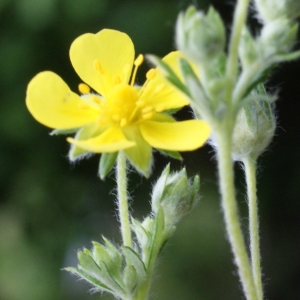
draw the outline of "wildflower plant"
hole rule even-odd
[[[176,44],[179,50],[170,53],[161,59],[153,55],[147,55],[148,60],[157,67],[147,71],[145,84],[139,87],[135,82],[138,67],[143,63],[144,55],[135,56],[133,43],[127,34],[106,28],[95,34],[87,33],[75,39],[70,48],[70,59],[75,70],[83,82],[78,85],[79,94],[74,93],[58,75],[50,71],[41,72],[30,81],[27,90],[26,103],[30,112],[36,120],[53,130],[51,134],[68,134],[67,141],[71,144],[69,159],[73,161],[95,154],[101,154],[98,174],[102,180],[115,167],[120,228],[123,244],[118,246],[103,237],[102,243],[94,242],[91,250],[78,251],[78,266],[65,269],[91,283],[96,291],[105,291],[122,300],[148,300],[156,259],[176,227],[177,223],[193,209],[199,199],[199,176],[188,179],[185,169],[172,173],[168,164],[153,187],[151,198],[151,212],[141,221],[130,216],[128,209],[127,182],[127,162],[143,176],[148,177],[152,169],[152,148],[173,158],[182,159],[178,151],[192,151],[200,147],[208,140],[215,150],[218,163],[219,181],[225,225],[244,294],[247,300],[264,300],[260,256],[258,214],[258,206],[256,194],[256,161],[273,139],[276,127],[276,118],[274,112],[275,95],[269,95],[264,86],[273,69],[280,63],[300,58],[300,51],[293,51],[298,31],[296,19],[300,14],[299,0],[255,0],[256,13],[262,23],[261,33],[254,37],[245,24],[250,0],[237,0],[231,34],[228,39],[222,19],[216,10],[211,6],[207,12],[198,11],[192,6],[179,15],[176,25]],[[239,218],[234,183],[233,161],[238,161],[244,166],[249,208],[250,247],[247,249]],[[187,105],[191,105],[195,119],[177,122],[171,113]]]
[[[201,147],[208,139],[211,129],[203,120],[190,120],[177,122],[170,113],[190,103],[185,97],[166,81],[158,69],[150,69],[146,75],[146,83],[142,86],[135,85],[137,69],[143,62],[144,56],[140,55],[135,59],[133,43],[127,34],[114,30],[104,29],[95,34],[85,34],[77,38],[72,44],[70,50],[70,59],[75,70],[83,82],[78,85],[80,95],[72,92],[66,83],[56,74],[50,71],[45,71],[38,74],[31,80],[27,88],[26,105],[35,119],[44,125],[53,129],[52,134],[74,134],[66,139],[71,145],[69,160],[74,161],[95,153],[100,153],[99,175],[103,179],[112,169],[116,162],[116,169],[118,208],[123,245],[118,248],[104,237],[102,244],[94,241],[92,250],[85,249],[78,253],[79,264],[77,268],[69,268],[65,269],[91,283],[96,290],[109,292],[119,299],[147,299],[156,258],[175,228],[175,224],[192,209],[197,201],[199,192],[199,177],[195,177],[192,184],[188,179],[185,170],[170,175],[170,166],[167,167],[153,189],[152,212],[141,222],[129,216],[128,206],[126,165],[128,161],[139,172],[146,177],[150,176],[152,160],[152,147],[173,158],[182,159],[178,151],[190,151]],[[175,65],[181,53],[174,51],[163,58],[166,63]],[[136,235],[137,244],[132,243],[131,231]]]

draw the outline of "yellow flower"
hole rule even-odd
[[[150,69],[146,75],[147,79],[142,87],[134,85],[137,69],[143,63],[143,56],[139,55],[134,61],[134,47],[130,38],[124,33],[113,30],[105,29],[95,34],[88,33],[78,37],[72,44],[70,50],[70,57],[73,67],[84,83],[79,84],[79,89],[81,96],[71,91],[67,84],[55,73],[48,71],[37,74],[30,82],[27,89],[26,105],[35,119],[44,125],[62,132],[77,132],[74,138],[67,138],[68,142],[72,144],[69,155],[70,159],[74,160],[90,153],[115,153],[123,149],[130,163],[145,175],[149,175],[152,154],[151,147],[164,151],[190,151],[202,146],[209,137],[210,129],[203,121],[193,120],[177,122],[166,112],[188,105],[188,101],[170,85],[166,83],[158,70]],[[170,64],[176,65],[178,52],[172,52],[163,59]]]

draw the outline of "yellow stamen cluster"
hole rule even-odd
[[[118,126],[123,128],[129,125],[138,123],[152,118],[155,112],[162,112],[164,109],[164,105],[160,104],[155,107],[149,105],[140,97],[143,93],[144,87],[141,88],[134,86],[135,79],[138,67],[143,63],[144,59],[143,55],[139,55],[135,60],[133,64],[134,66],[133,71],[129,64],[125,65],[123,71],[124,75],[123,79],[117,74],[113,79],[113,88],[105,98],[91,93],[89,86],[83,83],[79,84],[79,89],[80,93],[90,97],[82,99],[85,99],[87,103],[79,106],[83,109],[92,106],[99,111],[99,117],[98,121],[99,125],[103,125]],[[99,60],[94,60],[94,69],[104,76],[104,71]],[[147,81],[152,80],[156,75],[156,69],[150,69],[146,75]],[[164,84],[160,84],[154,91],[154,93],[158,92],[163,88]],[[131,76],[130,83],[128,83]]]

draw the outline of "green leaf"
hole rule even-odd
[[[93,277],[89,275],[83,271],[77,268],[69,267],[67,268],[65,268],[65,270],[75,275],[76,275],[81,278],[84,279],[95,286],[96,286],[97,289],[112,293],[113,293],[113,290],[112,290],[108,287]]]
[[[138,276],[136,270],[133,265],[126,265],[124,269],[123,275],[124,283],[128,292],[132,294],[134,294],[135,289],[138,287]]]
[[[115,152],[111,153],[102,153],[100,160],[98,172],[99,175],[102,180],[108,175],[114,166],[118,153],[119,152]]]
[[[135,252],[132,248],[124,246],[122,250],[123,250],[123,253],[126,259],[126,263],[129,265],[135,266],[134,267],[137,273],[138,280],[141,282],[147,275],[147,271],[145,266],[143,262],[138,253]]]
[[[80,263],[78,267],[81,270],[91,277],[93,277],[112,290],[116,293],[123,296],[124,295],[124,291],[120,285],[114,280],[108,271],[106,265],[102,262],[101,261],[98,265],[91,256],[92,255],[89,251],[85,249],[84,252],[78,252],[78,259]]]
[[[131,218],[132,222],[132,223],[131,227],[135,234],[140,247],[144,253],[147,248],[148,248],[151,243],[151,234],[148,232],[146,230],[142,225],[140,222],[133,218]]]
[[[155,223],[152,241],[146,266],[147,270],[151,270],[154,265],[155,262],[157,257],[161,250],[166,240],[164,233],[164,213],[162,208],[160,207],[155,217]]]

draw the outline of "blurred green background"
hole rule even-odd
[[[37,73],[43,70],[51,70],[61,75],[75,92],[80,81],[70,65],[68,54],[69,46],[76,37],[87,32],[95,33],[104,28],[118,29],[129,34],[135,45],[137,53],[152,53],[162,56],[174,49],[174,22],[179,11],[185,9],[192,1],[180,0],[0,0],[0,189],[0,300],[51,300],[112,299],[106,295],[95,294],[89,291],[90,286],[62,270],[63,267],[77,265],[76,251],[85,246],[90,248],[92,240],[100,241],[103,234],[117,243],[120,239],[115,213],[114,180],[113,174],[103,182],[97,179],[98,155],[74,165],[67,161],[68,146],[63,136],[49,137],[50,130],[35,122],[26,109],[24,102],[27,83]],[[262,240],[263,267],[266,299],[300,299],[300,126],[299,122],[300,80],[300,62],[294,62],[278,67],[267,87],[279,94],[277,109],[279,127],[271,147],[260,161],[259,176],[260,225]],[[186,164],[189,175],[195,175],[200,169],[202,181],[201,202],[192,214],[180,223],[176,232],[165,249],[157,267],[151,299],[178,300],[196,300],[243,299],[241,290],[225,234],[219,200],[214,152],[207,146],[198,151],[184,154],[184,162],[171,161],[171,167],[175,170]],[[129,176],[133,215],[140,220],[149,210],[149,198],[144,198],[151,193],[151,185],[168,161],[155,153],[155,168],[149,181],[134,173]],[[237,165],[236,181],[243,228],[247,234],[247,209],[242,172]],[[231,21],[234,1],[210,1],[222,15],[227,24]],[[194,2],[200,9],[207,9],[210,0]],[[143,82],[146,67],[139,69],[138,81]],[[255,21],[251,23],[255,31],[260,25]],[[187,112],[181,117],[190,117]]]

